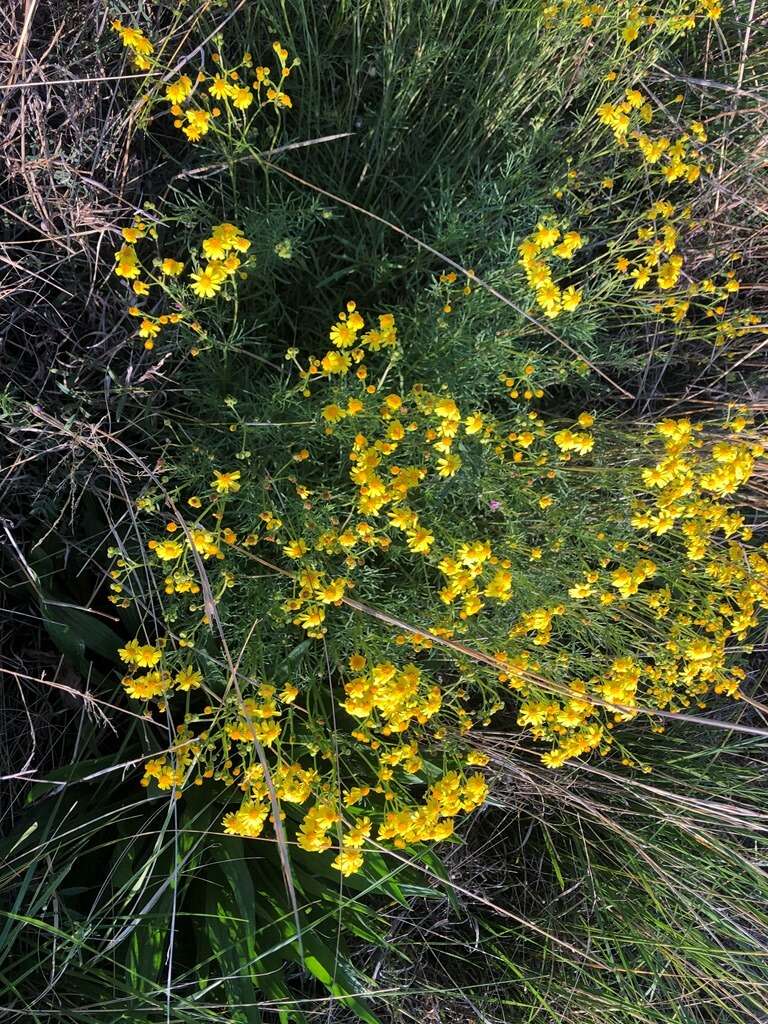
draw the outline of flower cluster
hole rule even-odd
[[[251,55],[247,52],[237,66],[224,69],[220,54],[213,54],[214,63],[220,65],[217,74],[208,77],[201,73],[197,75],[195,82],[185,74],[169,83],[165,90],[165,99],[169,101],[174,126],[182,131],[189,141],[197,142],[208,134],[216,120],[224,115],[228,119],[234,116],[250,116],[251,107],[257,112],[270,105],[277,111],[292,107],[291,97],[284,91],[285,80],[300,63],[297,58],[288,64],[288,51],[276,40],[272,48],[278,60],[278,70],[272,71],[267,65],[254,68]]]
[[[119,35],[124,47],[131,52],[135,66],[138,70],[145,71],[150,70],[152,66],[151,57],[154,51],[153,45],[146,37],[140,29],[123,25],[120,20],[113,20],[111,27]]]
[[[213,298],[238,275],[244,276],[240,255],[247,252],[251,244],[240,228],[230,223],[222,223],[214,227],[210,236],[202,241],[202,251],[207,261],[189,273],[189,285],[185,286],[182,276],[185,270],[185,263],[173,257],[156,256],[148,266],[140,262],[136,248],[137,243],[146,238],[157,240],[157,227],[138,216],[130,226],[122,230],[123,244],[115,254],[115,275],[131,282],[132,291],[139,297],[150,296],[153,289],[162,293],[175,308],[173,312],[155,314],[134,304],[129,307],[129,314],[139,319],[138,336],[143,340],[145,350],[154,349],[156,339],[166,325],[184,322],[200,337],[203,330],[191,314],[187,290],[200,300]]]
[[[634,44],[640,38],[643,31],[649,32],[654,30],[674,35],[681,35],[694,30],[702,19],[718,21],[722,12],[721,0],[688,0],[681,4],[675,4],[673,11],[667,11],[657,5],[650,8],[647,3],[631,4],[610,4],[592,3],[587,0],[561,0],[545,4],[542,10],[542,20],[548,28],[567,18],[580,29],[611,36],[617,32],[626,45]]]
[[[706,132],[701,122],[693,120],[690,125],[690,132],[682,132],[675,138],[665,134],[650,137],[640,126],[650,124],[653,119],[653,109],[641,90],[629,87],[620,101],[602,104],[597,110],[596,115],[603,124],[610,128],[617,144],[624,149],[632,148],[639,153],[644,163],[650,171],[657,172],[669,184],[681,180],[690,184],[698,180],[703,167],[709,172],[712,168],[700,148],[707,140]]]
[[[646,557],[612,568],[609,559],[591,569],[567,591],[569,596],[581,605],[621,607],[632,613],[650,612],[658,639],[651,648],[612,659],[603,674],[567,682],[568,700],[537,697],[522,704],[518,722],[531,728],[535,738],[556,740],[556,746],[543,760],[553,767],[598,746],[605,751],[613,740],[600,720],[602,707],[611,708],[615,723],[637,716],[638,709],[681,709],[694,701],[701,707],[708,692],[738,696],[744,670],[730,661],[727,643],[730,637],[741,644],[758,621],[758,612],[768,610],[768,560],[742,546],[752,538],[741,514],[725,502],[751,478],[757,460],[766,454],[761,443],[720,440],[704,444],[704,426],[685,418],[662,421],[654,431],[663,441],[664,457],[642,470],[631,522],[637,532],[653,537],[674,535],[689,564],[700,566],[701,576],[682,566],[680,576],[704,590],[700,599],[684,598],[672,579],[655,591],[646,585],[660,574],[659,563]],[[520,619],[518,634],[534,632],[533,644],[549,644],[552,638],[552,619],[568,613],[566,606],[537,609]],[[748,424],[744,417],[736,417],[728,425],[730,431],[740,433]],[[639,552],[649,550],[648,544],[638,540],[632,547]],[[659,548],[658,558],[669,557],[669,548]],[[626,543],[615,547],[626,554],[632,548]],[[518,682],[514,686],[525,695],[528,687]]]
[[[568,230],[563,233],[552,220],[539,222],[535,231],[528,235],[518,246],[519,262],[523,269],[538,306],[548,318],[555,319],[562,311],[571,312],[577,308],[582,299],[582,292],[573,285],[562,288],[554,280],[552,270],[552,257],[567,264],[584,244],[584,238],[576,231]]]
[[[470,282],[475,276],[475,272],[470,268],[466,273],[466,277],[463,284],[459,286],[458,281],[458,275],[456,271],[441,272],[437,279],[438,294],[441,294],[442,314],[449,315],[454,311],[454,295],[460,294],[465,297],[472,294],[472,288]]]
[[[278,813],[302,850],[333,853],[333,865],[345,875],[361,870],[371,840],[400,847],[450,838],[458,817],[474,810],[487,798],[483,755],[473,748],[472,737],[512,698],[520,726],[549,748],[541,757],[551,768],[617,744],[617,726],[640,715],[704,704],[709,693],[738,696],[744,674],[735,657],[768,606],[768,559],[749,547],[751,532],[733,501],[765,453],[745,415],[733,415],[720,430],[683,418],[662,421],[647,440],[644,458],[611,468],[594,413],[583,410],[572,422],[548,423],[531,404],[543,395],[533,362],[500,374],[501,387],[484,408],[466,408],[445,389],[435,392],[418,383],[398,391],[370,383],[379,353],[391,364],[399,354],[398,328],[391,313],[370,321],[350,301],[330,329],[331,349],[298,368],[297,403],[313,398],[315,436],[331,448],[340,476],[315,485],[309,448],[296,448],[285,480],[299,500],[294,504],[281,483],[280,507],[253,507],[254,475],[225,465],[200,481],[199,492],[176,500],[185,510],[148,539],[148,550],[167,599],[166,620],[177,624],[176,643],[131,641],[119,654],[131,668],[122,683],[129,697],[163,709],[173,699],[188,709],[173,747],[147,764],[143,782],[176,793],[210,779],[241,794],[221,822],[226,833],[258,838]],[[282,631],[299,627],[308,642],[326,640],[335,620],[365,596],[366,580],[408,567],[424,580],[419,627],[389,637],[391,656],[376,656],[363,646],[328,664],[330,691],[319,703],[310,675],[243,676],[234,689],[187,651],[205,649],[210,607],[200,603],[200,573],[204,570],[217,613],[224,614],[229,591],[242,585],[255,547],[262,565],[277,567],[284,599],[272,607]],[[607,518],[576,570],[560,554],[570,515],[568,473],[576,469],[613,482],[630,513]],[[446,496],[462,492],[468,465],[481,465],[507,486],[520,511],[506,523],[500,501],[491,502],[496,524],[458,536],[439,513]],[[535,255],[565,259],[582,242],[542,223]],[[220,225],[202,247],[211,262],[226,259],[242,234]],[[112,585],[129,590],[141,565],[120,555]],[[156,518],[159,506],[149,493],[141,498],[141,510]],[[527,536],[517,524],[534,524],[538,539]],[[410,658],[393,656],[396,647],[411,646]],[[329,729],[326,699],[333,700],[333,730]]]
[[[141,700],[158,700],[162,706],[172,691],[187,692],[202,685],[202,674],[194,665],[187,663],[182,665],[173,673],[166,668],[156,668],[163,658],[163,647],[156,645],[140,644],[138,638],[130,641],[118,651],[119,656],[129,666],[130,674],[122,678],[122,685],[129,696]]]
[[[276,69],[261,65],[254,68],[252,55],[246,52],[236,66],[225,68],[220,53],[212,53],[212,62],[218,66],[218,72],[210,77],[199,71],[193,79],[187,73],[170,80],[164,87],[164,99],[168,101],[174,127],[180,129],[190,142],[198,142],[211,131],[217,119],[223,116],[229,121],[234,117],[249,117],[251,108],[258,112],[269,106],[278,112],[292,107],[292,101],[284,88],[287,79],[300,62],[297,58],[288,63],[288,52],[278,40],[271,46],[279,64]],[[112,22],[112,29],[119,35],[124,47],[130,51],[137,69],[147,71],[153,67],[154,46],[140,29],[123,25],[118,19]]]
[[[197,297],[206,299],[214,297],[222,288],[227,280],[235,275],[242,264],[238,255],[247,252],[251,243],[244,235],[241,229],[230,223],[223,223],[214,227],[211,235],[202,241],[202,251],[207,260],[206,264],[191,273],[191,289]]]
[[[682,281],[685,258],[678,248],[682,232],[691,219],[691,209],[685,208],[678,213],[674,205],[667,200],[658,200],[641,215],[634,239],[620,248],[622,254],[614,261],[615,270],[632,281],[632,289],[637,292],[653,286],[661,293],[669,293],[660,301],[654,301],[652,308],[655,313],[663,314],[677,324],[687,317],[692,303],[708,317],[721,319],[725,316],[729,299],[738,294],[741,285],[732,269],[697,281],[690,278],[684,285]],[[737,326],[748,327],[752,318]]]

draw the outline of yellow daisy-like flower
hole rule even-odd
[[[292,541],[285,545],[283,549],[287,556],[293,559],[301,558],[308,551],[308,547],[306,543],[303,539],[297,539],[299,540]]]
[[[126,643],[125,647],[118,649],[118,655],[123,661],[129,664],[138,664],[137,658],[141,647],[136,639],[134,639]]]
[[[167,674],[157,671],[153,671],[135,678],[127,677],[121,681],[129,697],[136,699],[148,700],[163,694],[168,680]]]
[[[340,373],[342,374],[348,371],[350,364],[350,357],[343,353],[335,351],[328,351],[321,361],[321,366],[324,372],[328,374]]]
[[[215,230],[211,237],[205,239],[202,244],[203,252],[208,259],[216,261],[224,259],[232,245],[232,240]]]
[[[210,486],[216,490],[219,494],[226,494],[232,492],[237,492],[241,486],[239,482],[241,475],[240,471],[232,471],[222,473],[214,469],[214,480],[211,481]]]
[[[225,77],[217,75],[213,79],[208,89],[209,94],[216,99],[226,99],[233,93],[233,88]]]
[[[245,110],[252,104],[254,97],[253,91],[246,87],[239,87],[234,90],[232,103],[238,109]]]
[[[434,535],[421,526],[407,531],[407,543],[410,550],[416,553],[428,554],[434,542]]]
[[[131,245],[124,244],[121,248],[115,255],[115,259],[117,263],[115,270],[115,275],[129,279],[138,278],[140,273],[137,257],[135,250]]]
[[[453,476],[458,470],[463,462],[458,454],[451,454],[438,459],[438,475],[445,478]]]
[[[112,21],[112,27],[120,36],[124,46],[131,49],[139,56],[146,56],[152,53],[154,48],[151,42],[144,36],[142,30],[125,26],[118,20]]]
[[[575,310],[580,303],[582,298],[582,293],[573,286],[568,286],[562,293],[561,300],[562,308],[568,312]]]
[[[133,662],[139,667],[153,668],[161,660],[161,653],[160,649],[151,645],[137,646]]]
[[[340,871],[342,875],[346,877],[355,873],[361,869],[364,859],[362,852],[358,849],[351,848],[342,849],[330,866]]]
[[[330,341],[339,348],[345,348],[352,347],[356,342],[356,338],[357,332],[352,324],[341,321],[333,325],[330,331]]]
[[[345,410],[341,408],[338,404],[333,403],[324,407],[322,411],[322,418],[331,423],[337,422],[344,418],[346,414]]]
[[[184,268],[184,264],[182,262],[169,258],[165,258],[162,262],[161,267],[162,273],[171,276],[177,276],[181,274]]]
[[[200,687],[202,680],[202,675],[199,670],[195,669],[191,666],[186,666],[176,675],[175,680],[176,689],[186,692],[192,689]]]
[[[181,556],[183,549],[179,542],[171,540],[163,540],[154,545],[154,551],[158,558],[164,561],[174,560]]]
[[[291,683],[286,683],[279,695],[280,700],[284,703],[289,704],[293,703],[300,692],[297,687]]]
[[[151,339],[160,333],[160,326],[156,323],[145,318],[140,322],[139,333],[139,337]]]
[[[165,91],[166,98],[173,103],[181,103],[185,101],[192,91],[192,81],[187,75],[183,75],[174,82],[168,84]]]
[[[221,287],[221,283],[216,281],[214,275],[210,270],[206,269],[198,272],[194,272],[190,275],[192,282],[191,289],[199,298],[209,298],[214,297]]]

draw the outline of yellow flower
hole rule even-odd
[[[334,373],[344,374],[348,371],[350,364],[350,357],[343,353],[335,351],[328,351],[321,361],[321,367],[326,374],[336,374]]]
[[[255,838],[260,835],[269,813],[269,805],[249,800],[243,803],[239,811],[230,813],[225,816],[222,822],[224,829],[227,834],[251,838]]]
[[[634,279],[633,290],[641,290],[647,284],[651,277],[651,273],[648,267],[643,266],[635,269],[631,272],[631,275]]]
[[[139,277],[140,270],[135,249],[130,245],[124,244],[121,248],[115,255],[115,259],[117,263],[115,270],[116,275],[124,278],[131,279]]]
[[[165,91],[166,98],[173,103],[181,103],[185,101],[192,91],[192,81],[187,75],[183,75],[174,82],[168,84]]]
[[[216,490],[219,494],[226,494],[230,492],[237,492],[240,488],[239,481],[241,477],[241,471],[231,471],[222,473],[214,469],[214,480],[210,481],[210,486]]]
[[[183,263],[170,258],[165,258],[162,262],[161,269],[164,274],[171,276],[177,276],[182,273],[184,267]]]
[[[140,324],[138,333],[140,337],[150,339],[156,336],[160,333],[160,327],[157,323],[144,318]]]
[[[536,291],[536,297],[545,314],[551,318],[555,318],[562,307],[562,296],[559,288],[551,279],[543,283]]]
[[[123,678],[121,682],[128,695],[134,699],[150,700],[162,694],[166,689],[169,679],[168,674],[158,671],[151,671],[142,676],[132,678],[128,677]]]
[[[163,540],[156,543],[153,549],[158,558],[165,561],[174,560],[181,556],[183,549],[179,542],[171,540]]]
[[[556,227],[540,224],[537,228],[533,235],[533,239],[539,248],[545,249],[553,247],[560,237],[560,231]]]
[[[289,557],[293,559],[299,559],[308,552],[308,544],[302,539],[289,542],[283,548],[284,553]]]
[[[339,405],[333,403],[324,407],[322,411],[322,416],[327,422],[334,423],[340,421],[345,417],[346,413]]]
[[[149,40],[145,37],[140,29],[136,29],[122,25],[119,20],[114,20],[111,26],[120,36],[124,46],[133,50],[138,56],[147,56],[153,52],[153,46]]]
[[[407,530],[407,544],[411,551],[418,553],[427,554],[430,550],[435,538],[428,530],[422,527]]]
[[[299,693],[298,687],[291,683],[286,683],[278,696],[283,703],[290,704],[294,702]]]
[[[562,292],[561,303],[563,309],[569,312],[575,310],[580,303],[582,298],[582,293],[573,286],[569,286]]]
[[[456,454],[451,454],[444,457],[439,458],[437,462],[438,470],[438,475],[445,478],[452,476],[458,471],[462,463],[460,456]]]
[[[485,596],[505,602],[511,597],[512,578],[511,574],[508,570],[500,569],[494,576],[488,584],[483,592]]]
[[[191,666],[186,666],[175,676],[175,684],[177,689],[184,692],[200,687],[202,680],[202,675],[199,670],[195,669]]]
[[[124,648],[118,649],[118,655],[123,661],[129,664],[138,664],[138,658],[141,647],[135,638],[127,643]]]
[[[328,585],[324,586],[318,593],[318,597],[321,602],[327,604],[340,602],[344,598],[344,593],[349,581],[343,577],[331,581]]]
[[[222,260],[212,260],[205,266],[205,272],[211,276],[214,284],[218,287],[224,282],[227,276],[227,271]]]
[[[553,254],[563,259],[570,259],[578,249],[584,245],[583,240],[579,233],[575,231],[567,231],[562,240],[553,250]]]
[[[208,89],[209,94],[216,99],[225,99],[232,95],[234,88],[230,84],[225,77],[217,75],[213,79]]]
[[[443,419],[452,420],[458,422],[461,417],[459,409],[455,401],[451,398],[443,398],[436,402],[434,408],[434,414]]]
[[[233,105],[238,109],[245,110],[250,106],[254,98],[253,92],[248,87],[238,87],[234,89],[233,96]]]
[[[348,322],[339,321],[338,323],[334,324],[330,331],[330,339],[333,344],[342,349],[352,347],[356,342],[357,330]]]
[[[160,661],[162,653],[160,649],[151,645],[144,645],[136,648],[133,659],[133,663],[140,667],[152,668]]]
[[[298,616],[293,620],[295,624],[300,625],[307,631],[315,631],[321,626],[325,619],[325,608],[321,605],[313,605],[308,607]]]
[[[193,142],[197,141],[209,131],[211,114],[206,110],[198,108],[187,109],[185,114],[188,124],[182,128],[183,133]]]
[[[341,872],[345,877],[353,874],[360,870],[363,864],[364,858],[362,852],[358,849],[343,848],[332,862],[331,866]]]
[[[209,269],[191,273],[192,286],[192,290],[199,298],[211,298],[220,290],[221,284],[215,280],[214,275]]]

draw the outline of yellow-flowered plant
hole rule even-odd
[[[567,21],[586,32],[618,36],[626,46],[642,41],[644,33],[654,31],[675,36],[682,35],[694,30],[703,22],[717,22],[722,15],[722,7],[720,0],[682,0],[660,10],[658,5],[646,3],[592,3],[585,0],[559,0],[559,2],[547,2],[542,5],[542,19],[545,25],[551,27]]]
[[[736,497],[766,453],[745,416],[734,416],[720,429],[684,418],[664,420],[649,432],[642,465],[612,467],[601,451],[594,413],[585,411],[570,425],[548,423],[532,406],[541,394],[532,364],[519,376],[501,373],[501,393],[518,408],[510,415],[463,408],[453,396],[413,384],[407,392],[382,387],[381,368],[398,355],[400,340],[393,315],[381,314],[371,325],[351,301],[330,329],[328,352],[297,366],[296,398],[314,409],[314,434],[335,445],[347,468],[317,504],[308,449],[295,451],[291,479],[298,504],[287,522],[277,507],[251,512],[246,497],[250,473],[219,467],[148,545],[179,632],[153,645],[134,640],[119,653],[130,669],[122,682],[129,697],[165,708],[182,699],[189,708],[172,751],[148,762],[143,782],[176,792],[210,778],[241,790],[242,804],[223,818],[225,832],[258,837],[274,816],[271,789],[280,805],[294,806],[295,840],[306,851],[336,850],[334,865],[345,874],[360,870],[369,840],[403,846],[450,837],[456,819],[484,802],[487,781],[473,768],[484,763],[471,738],[512,699],[520,726],[550,747],[541,759],[551,767],[614,745],[617,726],[639,716],[703,705],[711,693],[738,697],[743,675],[737,652],[768,606],[768,559],[751,542]],[[230,589],[239,585],[254,558],[277,574],[289,591],[273,613],[322,650],[341,611],[364,599],[367,573],[421,564],[427,581],[417,622],[390,624],[393,656],[381,659],[358,649],[330,665],[334,710],[318,711],[318,699],[305,680],[257,678],[231,685],[217,667],[208,683],[204,663],[187,652],[200,649]],[[554,523],[570,515],[568,481],[575,462],[620,481],[632,528],[622,539],[598,530],[595,540],[603,554],[569,577],[542,570],[562,583],[534,602],[529,569],[561,551]],[[435,489],[461,488],[466,463],[480,461],[521,484],[529,517],[538,517],[545,545],[521,544],[512,532],[453,537],[436,515]],[[122,602],[139,565],[120,558],[114,572],[115,603]],[[211,599],[201,602],[201,569],[209,581]],[[573,649],[572,635],[584,634],[584,653]],[[157,502],[145,497],[142,509],[157,516]],[[245,503],[230,526],[230,502]],[[410,645],[411,660],[393,653]],[[601,640],[608,623],[616,639]],[[307,466],[307,483],[294,475]],[[341,509],[343,520],[323,510]]]
[[[535,231],[526,237],[518,246],[519,262],[525,273],[528,284],[534,295],[537,306],[552,320],[563,312],[572,312],[581,304],[582,292],[572,284],[562,288],[559,280],[563,270],[558,271],[558,282],[554,279],[552,270],[553,264],[564,269],[567,263],[585,243],[579,232],[572,230],[561,231],[560,227],[551,220],[539,222]]]
[[[740,656],[768,607],[768,557],[755,544],[739,503],[766,451],[747,412],[730,409],[724,422],[666,418],[630,438],[586,409],[570,420],[547,418],[536,406],[546,391],[537,377],[536,356],[516,367],[498,366],[498,389],[471,405],[446,388],[407,378],[400,326],[389,311],[371,316],[350,300],[330,328],[326,345],[301,359],[298,347],[285,353],[294,377],[280,390],[280,411],[298,415],[260,429],[298,424],[301,429],[253,452],[244,445],[251,421],[234,398],[225,401],[240,448],[223,457],[197,449],[177,481],[171,468],[135,502],[146,523],[145,551],[117,552],[111,582],[113,604],[126,608],[140,591],[147,563],[163,602],[164,635],[132,640],[121,649],[126,695],[179,721],[173,747],[146,762],[142,784],[175,794],[212,779],[237,794],[237,805],[221,818],[225,833],[256,838],[281,819],[302,851],[334,854],[333,865],[346,876],[362,869],[371,842],[403,847],[451,838],[458,820],[487,800],[480,730],[505,708],[539,745],[545,766],[622,748],[621,724],[644,718],[661,731],[660,715],[706,706],[713,694],[739,698],[744,677]],[[690,281],[681,246],[692,213],[664,196],[642,214],[634,237],[609,246],[611,286],[653,294],[652,310],[679,324],[693,307],[716,318],[724,338],[753,326],[752,313],[726,316],[726,302],[740,290],[733,270]],[[250,239],[232,222],[216,224],[196,253],[140,260],[136,246],[158,235],[145,216],[124,230],[115,270],[141,298],[163,294],[168,312],[131,310],[148,350],[166,323],[184,323],[203,338],[192,304],[224,293],[242,273]],[[163,87],[175,123],[193,143],[215,130],[219,118],[246,126],[251,109],[291,107],[282,85],[296,62],[275,42],[279,71],[253,66],[251,56],[209,78],[181,76]],[[641,88],[632,87],[596,110],[621,155],[638,161],[659,188],[692,186],[707,168],[705,128],[697,121],[675,138],[652,132],[653,108]],[[575,267],[594,240],[564,216],[544,212],[517,245],[518,260],[537,310],[551,320],[588,305]],[[645,29],[680,33],[720,14],[718,4],[685,3],[657,24],[643,5],[619,11],[624,44],[633,44]],[[218,640],[246,651],[256,626],[269,638],[267,656],[257,668],[218,655]],[[576,10],[582,27],[597,31],[608,11],[599,5],[562,2],[544,10],[549,21]],[[471,270],[464,281],[452,270],[437,279],[443,315],[452,312],[452,293],[474,294]],[[153,51],[143,36],[116,26],[124,42],[146,65]],[[367,618],[362,640],[344,629],[352,613]],[[580,186],[578,171],[569,168],[556,200]],[[240,592],[252,625],[241,625]],[[613,176],[595,187],[613,193]]]
[[[154,52],[154,46],[146,37],[141,29],[123,25],[120,20],[113,20],[112,25],[113,30],[119,35],[124,47],[131,53],[135,67],[139,70],[146,71],[152,68],[152,56]]]
[[[157,228],[138,216],[131,226],[122,230],[124,243],[115,254],[115,275],[131,282],[132,291],[140,298],[154,299],[153,293],[162,293],[171,312],[153,312],[133,304],[129,308],[129,315],[140,319],[138,335],[144,342],[144,349],[154,349],[156,339],[166,325],[184,323],[203,341],[206,335],[195,317],[192,306],[199,299],[207,300],[231,289],[237,279],[245,277],[248,251],[251,243],[237,226],[227,222],[216,225],[201,244],[202,256],[192,260],[193,269],[185,274],[186,264],[173,257],[156,256],[147,264],[140,263],[136,248],[137,243],[146,238],[157,239]]]
[[[253,68],[253,56],[247,51],[234,66],[226,66],[220,53],[212,53],[212,62],[218,66],[217,73],[209,76],[200,71],[193,77],[185,73],[173,78],[164,85],[161,97],[169,104],[168,111],[173,118],[173,124],[191,142],[196,143],[216,129],[218,118],[226,123],[225,133],[235,124],[247,131],[253,115],[269,107],[278,112],[292,107],[292,100],[285,90],[286,80],[300,63],[298,59],[288,61],[288,51],[276,40],[271,48],[277,60],[276,69],[264,64]],[[125,26],[117,19],[111,25],[131,54],[137,69],[147,71],[153,68],[164,70],[153,56],[155,48],[140,29]]]

